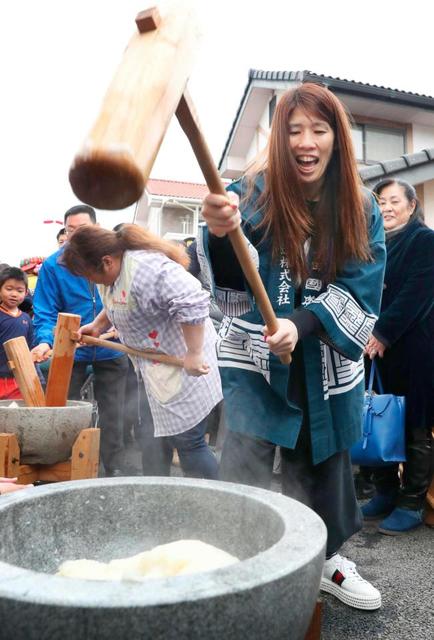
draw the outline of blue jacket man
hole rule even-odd
[[[94,376],[94,394],[98,404],[99,422],[101,429],[101,457],[107,476],[121,476],[119,457],[123,448],[123,413],[125,398],[125,384],[128,367],[127,356],[118,353],[108,349],[97,347],[80,347],[76,351],[69,393],[69,399],[80,399],[80,391],[88,373],[88,367],[92,367]],[[103,307],[96,286],[85,278],[71,274],[61,262],[62,248],[45,260],[40,271],[33,301],[34,309],[34,325],[37,345],[32,351],[38,360],[45,360],[55,338],[53,332],[59,312],[77,314],[81,316],[81,325],[92,321]],[[79,227],[96,223],[96,215],[94,209],[86,205],[77,205],[67,210],[63,218],[68,238]]]

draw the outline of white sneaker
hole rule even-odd
[[[329,559],[325,563],[322,576],[320,589],[333,595],[349,606],[359,609],[370,610],[381,608],[381,593],[367,581],[362,578],[357,572],[355,563],[342,556],[336,554]]]

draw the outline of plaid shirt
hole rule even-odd
[[[124,252],[120,274],[112,286],[99,286],[100,294],[110,320],[119,332],[122,342],[136,349],[152,349],[182,358],[187,350],[180,324],[205,324],[204,359],[210,366],[209,374],[198,377],[188,376],[184,370],[138,358],[134,362],[141,370],[154,421],[155,436],[167,436],[184,432],[198,424],[222,398],[222,393],[215,348],[216,334],[209,316],[209,294],[202,289],[200,283],[180,265],[159,252],[147,250],[137,250]]]

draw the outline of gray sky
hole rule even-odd
[[[68,172],[72,159],[93,123],[103,97],[135,27],[134,19],[138,11],[151,5],[144,0],[29,0],[3,0],[0,5],[0,53],[2,96],[0,124],[2,228],[0,236],[0,262],[18,263],[21,258],[32,255],[47,255],[55,250],[55,237],[59,225],[43,224],[43,220],[62,219],[64,211],[77,202],[68,182]],[[249,68],[273,70],[304,70],[434,96],[434,75],[432,71],[432,21],[428,11],[429,3],[419,0],[408,2],[386,0],[293,2],[285,0],[197,0],[198,16],[202,40],[189,86],[204,132],[216,161],[220,156],[245,87]],[[187,142],[175,123],[170,127],[151,177],[181,180],[202,181]],[[117,212],[99,212],[101,225],[110,228],[120,221],[131,220],[132,213],[131,209]]]

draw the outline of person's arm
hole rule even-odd
[[[197,376],[203,375],[209,373],[210,367],[203,360],[204,328],[204,324],[196,324],[192,325],[186,324],[180,324],[183,334],[187,350],[184,357],[184,368],[188,375]]]
[[[106,310],[102,309],[92,322],[87,324],[80,327],[78,332],[80,336],[81,334],[89,335],[94,337],[98,337],[107,330],[113,326],[107,315]]]
[[[219,287],[241,291],[245,291],[245,284],[242,270],[228,237],[227,233],[241,225],[241,216],[238,210],[238,195],[229,191],[227,196],[208,194],[204,200],[202,214],[208,225],[208,246],[210,261],[212,266],[215,285]]]
[[[0,477],[0,495],[4,495],[34,486],[31,484],[24,485],[20,484],[17,484],[17,478],[10,478]]]
[[[369,223],[371,260],[367,262],[349,261],[326,290],[304,307],[315,315],[321,323],[322,329],[319,333],[320,338],[334,349],[350,360],[358,361],[372,332],[376,320],[379,314],[386,257],[382,218],[376,203],[372,197]]]
[[[33,324],[35,331],[35,341],[36,346],[31,350],[37,361],[46,359],[48,353],[53,345],[54,339],[54,334],[53,332],[57,322],[58,313],[63,310],[62,293],[60,289],[56,271],[56,266],[49,260],[44,262],[39,272],[37,283],[33,298],[33,309],[34,311]]]

